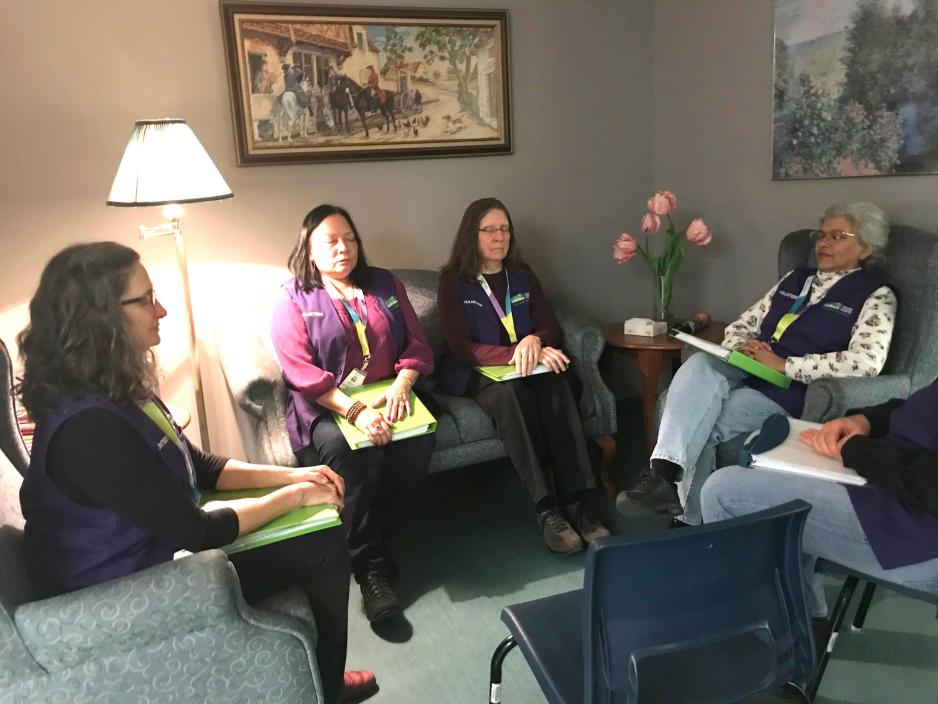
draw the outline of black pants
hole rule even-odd
[[[312,430],[312,453],[307,447],[295,454],[302,465],[320,462],[329,466],[345,480],[345,503],[342,513],[351,559],[352,572],[359,582],[367,572],[378,571],[390,575],[396,574],[397,568],[385,543],[403,526],[405,517],[413,508],[424,479],[435,442],[433,433],[393,442],[383,448],[375,447],[352,450],[329,413],[318,420]]]
[[[535,502],[552,496],[558,499],[595,487],[577,407],[565,374],[545,373],[503,382],[495,382],[479,374],[472,375],[466,394],[474,398],[491,418],[513,464]]]
[[[298,586],[304,590],[311,605],[318,633],[316,653],[326,704],[337,704],[340,699],[346,657],[348,624],[347,617],[349,586],[349,554],[344,533],[338,527],[311,533],[232,555],[230,559],[238,574],[244,596],[249,603],[253,603],[291,587]]]

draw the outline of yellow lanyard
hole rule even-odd
[[[337,288],[332,284],[333,288],[339,296],[354,325],[363,356],[363,365],[366,369],[370,359],[370,349],[366,334],[367,316],[367,310],[363,291],[359,288],[354,288],[354,294],[359,303],[363,315],[366,319],[362,319]]]
[[[777,342],[794,321],[804,312],[802,309],[807,298],[814,280],[815,276],[808,276],[799,295],[793,303],[788,312],[781,317],[771,338],[773,342]]]
[[[189,452],[175,428],[166,409],[154,400],[150,400],[140,405],[140,408],[144,413],[170,441],[174,443],[183,455],[187,471],[190,487],[194,499],[197,504],[201,495],[196,487],[195,472]]]
[[[504,310],[495,297],[487,281],[481,273],[477,274],[477,280],[489,299],[496,313],[507,332],[511,343],[516,343],[518,340],[516,330],[514,325],[511,301],[510,282],[508,278],[507,270],[505,270],[506,280],[506,289],[505,306]]]

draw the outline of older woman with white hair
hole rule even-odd
[[[676,373],[671,383],[650,464],[634,489],[620,493],[616,504],[623,515],[662,514],[681,517],[688,523],[700,523],[699,490],[714,469],[717,444],[760,427],[765,418],[773,414],[801,417],[808,383],[826,377],[875,376],[884,368],[892,335],[897,304],[895,294],[869,270],[870,263],[882,258],[888,239],[889,223],[884,211],[870,203],[833,204],[822,215],[819,228],[812,233],[818,268],[799,267],[788,273],[724,332],[723,346],[738,351],[793,379],[785,390],[705,353],[693,355]]]

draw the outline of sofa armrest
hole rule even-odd
[[[230,629],[255,625],[296,635],[307,648],[309,662],[314,663],[313,649],[315,640],[300,632],[296,620],[253,610],[244,603],[235,571],[221,550],[210,550],[149,568],[128,576],[59,596],[22,605],[14,613],[15,624],[26,646],[40,665],[51,672],[80,666],[90,660],[102,660],[112,655],[121,655],[132,649],[226,626]]]
[[[911,391],[911,378],[905,374],[892,374],[873,377],[845,377],[820,379],[808,385],[805,404],[802,419],[821,422],[844,416],[848,410],[876,405],[894,398],[907,398]]]
[[[561,307],[555,307],[555,314],[563,332],[563,350],[572,361],[572,370],[583,384],[579,405],[584,422],[584,433],[590,437],[615,434],[617,428],[615,401],[613,396],[600,375],[598,361],[605,347],[605,340],[599,326],[591,320]]]

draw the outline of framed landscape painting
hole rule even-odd
[[[773,156],[773,179],[790,179],[938,173],[938,5],[932,0],[775,0]]]
[[[511,153],[511,136],[507,10],[452,10],[258,3],[221,0],[220,5],[239,165],[495,154]]]

